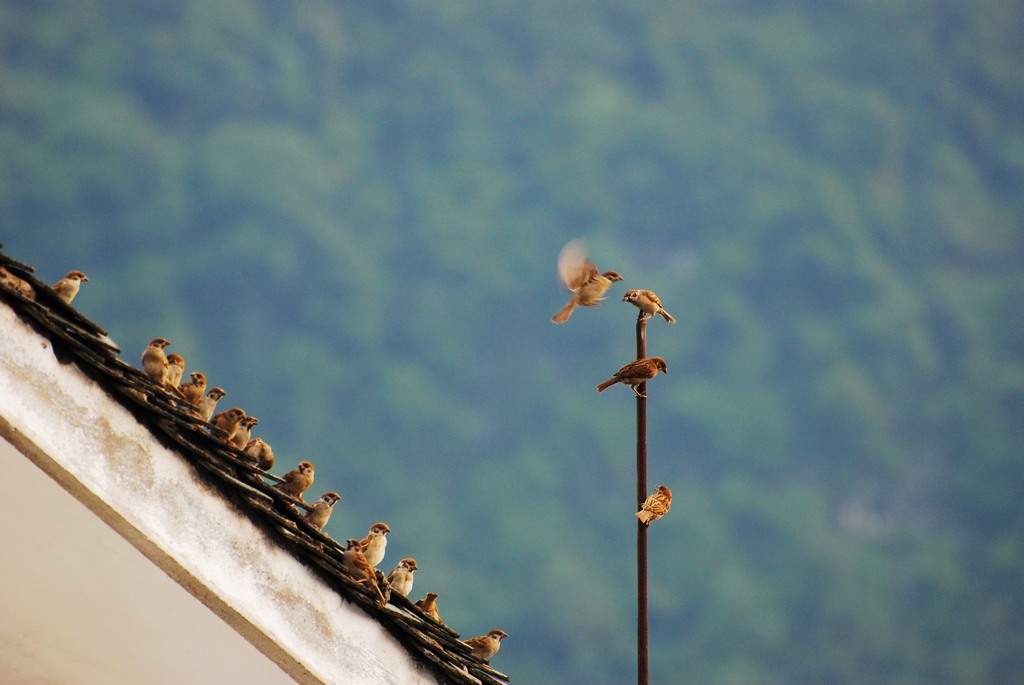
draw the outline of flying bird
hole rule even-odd
[[[360,546],[362,552],[372,567],[376,567],[384,558],[387,542],[386,536],[391,530],[385,522],[378,522],[371,527],[367,536],[359,542]]]
[[[635,394],[639,397],[647,397],[639,393],[637,386],[655,377],[659,371],[668,372],[665,360],[660,357],[652,357],[634,361],[627,364],[614,374],[613,377],[597,385],[597,392],[602,392],[613,384],[622,383],[631,386]]]
[[[347,542],[347,548],[343,555],[342,561],[343,565],[349,573],[359,584],[369,584],[377,594],[380,599],[380,606],[383,607],[387,602],[377,582],[376,575],[361,550],[359,541],[350,538]]]
[[[213,416],[210,420],[210,424],[216,428],[219,436],[226,442],[230,442],[237,431],[241,423],[245,420],[246,416],[245,411],[238,407],[234,407],[226,411],[221,412]]]
[[[203,373],[197,371],[190,374],[191,381],[186,381],[178,387],[188,403],[194,406],[198,406],[202,398],[206,388],[207,380]]]
[[[312,506],[312,510],[308,512],[304,515],[304,519],[311,525],[319,530],[323,530],[329,519],[333,510],[333,506],[342,498],[339,494],[332,491],[323,494]]]
[[[558,276],[564,287],[573,294],[565,306],[551,318],[554,323],[565,323],[577,306],[598,306],[613,283],[624,279],[616,272],[612,271],[600,273],[590,258],[583,241],[578,239],[565,244],[558,257]]]
[[[403,558],[396,567],[388,573],[387,580],[393,591],[407,597],[411,591],[414,580],[413,575],[417,568],[417,563],[415,559],[411,558]]]
[[[656,294],[650,290],[634,289],[626,292],[622,300],[631,303],[637,307],[641,312],[645,319],[657,315],[661,315],[668,323],[672,324],[676,323],[676,319],[664,309],[660,300]]]
[[[430,591],[423,599],[415,601],[415,605],[419,608],[429,617],[435,621],[443,624],[443,621],[440,616],[436,602],[438,595]]]
[[[302,500],[302,494],[313,484],[315,470],[313,464],[307,461],[301,461],[295,469],[285,474],[281,482],[276,484],[274,487],[284,493],[291,496]]]
[[[496,629],[491,631],[487,635],[467,639],[463,642],[471,648],[472,654],[479,659],[486,661],[492,657],[498,652],[502,640],[508,636],[503,630]]]
[[[672,493],[668,487],[663,485],[658,485],[655,489],[654,493],[648,496],[642,505],[641,510],[634,515],[645,525],[649,527],[651,523],[665,515],[671,508]]]
[[[209,422],[213,414],[220,399],[226,396],[226,392],[221,387],[214,387],[207,391],[206,395],[197,403],[197,410],[201,418],[205,421]]]
[[[274,466],[275,457],[271,447],[265,441],[260,438],[251,438],[242,451],[255,462],[257,467],[265,471],[269,471]]]
[[[83,272],[76,270],[69,272],[66,276],[51,286],[55,294],[66,304],[70,304],[78,293],[82,282],[88,282],[89,280]]]

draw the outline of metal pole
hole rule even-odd
[[[648,656],[648,575],[647,528],[638,518],[637,523],[637,637],[638,685],[648,685],[649,679]],[[637,482],[636,489],[637,503],[635,511],[639,511],[646,498],[647,490],[647,429],[646,382],[637,387],[641,396],[636,398],[637,436]],[[642,312],[638,315],[636,330],[637,359],[646,358],[646,318]]]

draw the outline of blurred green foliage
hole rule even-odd
[[[493,664],[526,683],[629,683],[634,669],[633,403],[627,390],[597,395],[592,388],[633,355],[633,314],[618,285],[602,309],[579,311],[561,328],[547,321],[566,298],[555,285],[554,259],[565,240],[585,235],[600,267],[620,270],[627,286],[653,288],[681,323],[650,325],[649,350],[668,359],[670,374],[650,384],[651,479],[676,491],[674,511],[651,529],[652,683],[947,684],[1024,681],[1024,453],[1024,238],[1024,16],[1013,3],[891,2],[442,2],[57,2],[1,0],[0,10],[0,241],[51,280],[76,267],[91,277],[75,305],[110,330],[131,363],[156,334],[261,421],[258,432],[275,446],[282,472],[306,457],[318,464],[317,492],[337,488],[345,497],[327,531],[342,539],[385,519],[394,530],[389,554],[419,559],[415,596],[433,589],[447,621],[465,635],[500,627],[512,635]]]

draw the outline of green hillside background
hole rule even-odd
[[[619,301],[626,288],[652,288],[680,323],[651,322],[647,344],[671,371],[650,384],[650,482],[672,486],[675,507],[651,529],[651,682],[707,685],[928,685],[1024,682],[1024,68],[1024,11],[1020,2],[923,0],[860,2],[375,0],[363,3],[35,1],[0,0],[0,242],[52,282],[74,267],[91,277],[74,305],[109,331],[131,364],[157,335],[261,422],[255,433],[274,445],[280,474],[307,458],[318,466],[315,496],[334,488],[344,496],[327,531],[342,540],[383,519],[393,528],[385,568],[407,555],[420,561],[414,595],[437,591],[442,617],[465,637],[500,627],[511,635],[492,663],[519,683],[619,685],[635,677],[633,402],[622,386],[598,396],[593,387],[633,356],[635,309]],[[567,299],[554,278],[558,249],[575,236],[586,238],[598,266],[624,275],[601,309],[578,311],[564,327],[548,320]]]

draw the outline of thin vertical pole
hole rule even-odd
[[[648,573],[647,528],[638,518],[637,523],[637,637],[638,685],[647,685],[649,680],[648,657]],[[646,382],[637,387],[641,396],[636,398],[637,434],[637,483],[636,488],[637,504],[636,508],[638,512],[646,498],[647,488],[647,417]],[[646,358],[646,318],[642,311],[637,318],[636,331],[637,359]]]

